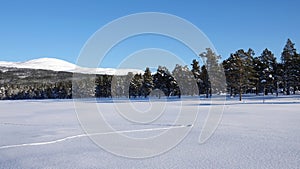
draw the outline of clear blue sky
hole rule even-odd
[[[300,2],[296,0],[287,0],[283,1],[265,0],[248,1],[238,0],[217,1],[211,0],[107,0],[38,0],[0,0],[0,60],[5,61],[23,61],[43,57],[53,57],[69,61],[75,63],[82,47],[91,35],[101,27],[113,20],[126,15],[141,12],[160,12],[173,14],[183,18],[189,21],[195,25],[205,33],[214,45],[218,52],[223,58],[227,58],[230,54],[241,48],[246,49],[250,47],[255,50],[256,55],[260,54],[264,48],[269,48],[279,58],[282,50],[287,38],[291,38],[300,53],[300,21],[299,17]],[[106,61],[103,67],[115,67],[119,56],[115,56],[115,60]],[[186,62],[190,63],[194,56],[186,57]]]

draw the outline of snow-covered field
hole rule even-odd
[[[291,97],[281,96],[277,98],[271,96],[266,99],[265,103],[262,103],[262,97],[246,97],[242,103],[234,99],[228,99],[224,108],[223,118],[213,136],[203,144],[198,143],[200,133],[211,106],[223,106],[222,102],[211,105],[209,100],[203,99],[188,99],[168,101],[165,114],[159,120],[147,125],[136,125],[125,120],[116,112],[111,101],[107,100],[97,102],[84,100],[82,104],[97,104],[103,111],[109,123],[118,131],[133,131],[123,134],[140,137],[155,135],[171,124],[174,119],[173,108],[177,106],[198,107],[200,111],[195,124],[191,131],[181,143],[171,150],[163,154],[151,158],[141,159],[133,159],[116,156],[100,148],[85,135],[79,124],[72,100],[36,100],[14,101],[0,101],[0,168],[24,169],[29,168],[62,168],[66,169],[83,168],[101,168],[105,169],[116,168],[122,169],[127,168],[161,168],[165,169],[174,168],[182,169],[187,168],[191,169],[210,168],[238,168],[245,169],[268,168],[272,169],[277,168],[300,169],[300,96]],[[147,107],[147,101],[134,101],[135,106]],[[123,104],[121,100],[115,104]]]

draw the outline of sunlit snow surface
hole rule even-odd
[[[0,101],[0,168],[52,168],[106,168],[140,168],[163,169],[176,168],[180,169],[185,168],[193,169],[208,168],[249,168],[253,169],[258,168],[300,168],[300,96],[287,97],[283,96],[277,97],[269,96],[263,104],[262,97],[249,97],[241,102],[228,98],[224,110],[222,121],[213,136],[203,144],[198,144],[198,139],[210,106],[221,106],[222,104],[215,103],[211,105],[209,100],[203,99],[183,99],[182,106],[199,106],[200,111],[197,121],[190,134],[175,148],[161,155],[146,159],[132,159],[116,156],[100,148],[84,135],[77,118],[72,100],[36,100],[14,101]],[[102,109],[108,122],[118,131],[124,131],[161,128],[170,126],[175,117],[171,107],[179,106],[180,100],[175,99],[167,102],[170,107],[159,120],[147,125],[135,124],[125,120],[117,113],[111,100],[101,100],[96,102],[92,100],[84,100],[84,104],[98,104]],[[125,133],[129,136],[138,137],[148,137],[163,132],[158,130],[150,131],[145,130],[145,132],[131,133]],[[142,107],[149,103],[144,100],[135,100],[134,104]],[[122,104],[121,100],[115,104]]]

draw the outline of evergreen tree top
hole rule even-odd
[[[281,55],[281,58],[283,63],[288,62],[286,61],[293,59],[291,58],[297,56],[296,50],[294,46],[295,44],[289,39],[288,39],[285,46],[284,47],[283,51]]]

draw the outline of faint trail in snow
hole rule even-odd
[[[34,127],[39,126],[44,127],[51,126],[53,125],[49,125],[37,124],[32,124],[18,123],[4,122],[0,122],[0,125],[7,125],[22,126],[28,126],[32,127],[33,126]],[[63,127],[67,125],[65,125],[54,125],[56,126]]]
[[[4,122],[0,122],[0,125],[10,125],[23,126],[44,126],[42,125],[28,124],[15,123],[5,122]]]
[[[1,146],[0,149],[0,150],[4,149],[21,147],[32,146],[37,146],[44,145],[53,144],[65,141],[72,139],[84,137],[100,135],[113,134],[129,133],[138,132],[144,132],[153,131],[166,130],[178,128],[192,127],[194,125],[181,125],[179,126],[168,127],[160,128],[155,128],[143,129],[131,130],[119,131],[115,131],[103,133],[85,134],[76,135],[72,136],[69,136],[64,138],[51,141],[39,142],[32,143],[28,143],[12,145]]]

